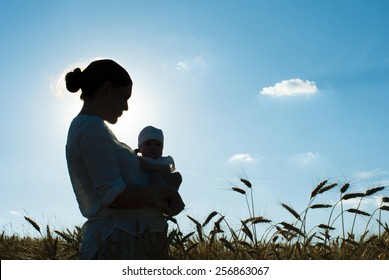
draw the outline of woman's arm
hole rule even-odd
[[[149,162],[140,157],[139,159],[140,161],[141,168],[144,170],[148,170],[156,172],[165,173],[170,173],[171,171],[171,166],[168,164],[157,164]]]
[[[150,205],[155,205],[162,201],[172,201],[169,205],[171,209],[170,210],[172,215],[176,215],[184,209],[185,205],[181,197],[174,187],[168,186],[170,185],[164,184],[153,185],[147,186],[143,186],[131,184],[127,186],[125,190],[116,197],[112,203],[108,206],[109,208],[130,209],[134,209],[141,208],[150,207]]]

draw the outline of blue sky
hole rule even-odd
[[[127,69],[134,81],[133,95],[129,103],[129,109],[112,129],[120,140],[135,148],[139,131],[146,125],[153,125],[165,130],[165,153],[173,156],[185,180],[180,191],[188,208],[177,218],[189,231],[192,225],[186,215],[203,221],[212,210],[220,211],[233,225],[248,216],[245,198],[230,189],[239,185],[239,176],[243,175],[253,183],[256,214],[277,222],[294,220],[279,204],[286,203],[300,212],[305,209],[312,189],[324,179],[341,184],[351,182],[351,191],[363,191],[373,187],[389,185],[388,137],[389,129],[387,109],[389,101],[389,2],[384,0],[358,1],[285,1],[20,1],[1,2],[0,80],[2,85],[0,121],[2,127],[0,169],[2,181],[0,211],[0,228],[10,232],[34,233],[20,215],[28,215],[42,224],[48,224],[59,229],[83,224],[84,219],[79,212],[68,176],[64,152],[68,126],[82,105],[78,95],[68,94],[63,87],[63,74],[79,66],[83,67],[95,58],[113,58]],[[330,214],[324,211],[311,214],[311,222],[316,225]],[[381,196],[373,196],[361,206],[367,209],[376,208]],[[322,196],[322,203],[333,203],[338,197],[338,190]],[[379,195],[388,195],[387,189]]]

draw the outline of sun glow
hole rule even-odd
[[[161,91],[161,89],[157,89],[158,82],[152,79],[153,82],[141,77],[146,76],[143,72],[130,74],[134,84],[131,97],[128,101],[128,111],[124,111],[123,114],[114,125],[106,123],[120,141],[124,142],[133,148],[136,148],[138,134],[145,126],[150,125],[159,126],[165,123],[167,113],[164,108],[168,108],[167,101]],[[83,102],[80,98],[80,92],[74,93],[69,93],[66,88],[65,77],[67,73],[78,67],[83,70],[90,62],[100,58],[94,58],[76,62],[70,65],[59,74],[53,78],[49,78],[50,84],[51,94],[61,101],[63,110],[61,114],[61,121],[67,127],[73,118],[80,112]],[[114,60],[125,67],[125,63],[121,64],[120,60]],[[142,69],[137,67],[133,65],[133,69]]]

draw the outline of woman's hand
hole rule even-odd
[[[185,205],[179,193],[174,187],[170,185],[160,176],[153,176],[152,180],[150,185],[146,187],[142,185],[128,185],[126,189],[115,198],[107,207],[115,209],[136,209],[149,207],[153,205],[158,207],[167,214],[172,215],[176,215],[184,209]]]

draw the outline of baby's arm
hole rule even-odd
[[[156,172],[161,173],[170,173],[171,169],[171,168],[170,164],[160,164],[152,163],[146,160],[145,160],[141,157],[139,157],[140,161],[140,164],[142,169]]]
[[[178,190],[182,182],[182,177],[180,173],[178,172],[174,172],[175,168],[174,164],[174,160],[169,156],[168,158],[167,156],[165,163],[156,163],[142,157],[139,157],[140,161],[141,168],[145,170],[151,171],[153,173],[152,176],[162,176],[166,181],[169,185],[173,186]]]

